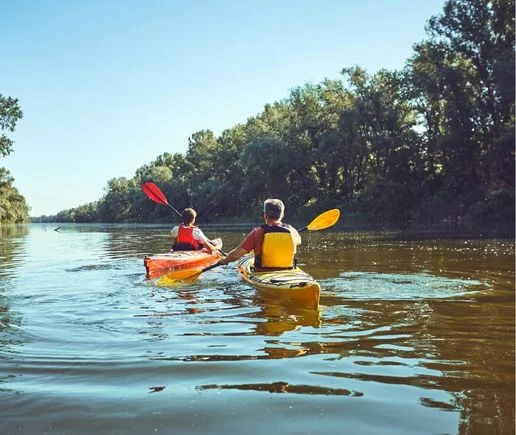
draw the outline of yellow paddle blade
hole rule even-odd
[[[156,283],[159,286],[166,286],[174,284],[179,281],[183,281],[194,280],[202,273],[202,269],[200,268],[198,269],[192,269],[178,270],[170,272],[164,275],[157,280]]]
[[[340,212],[339,209],[331,209],[319,215],[308,224],[307,229],[312,231],[325,229],[335,224],[338,220],[340,216]]]

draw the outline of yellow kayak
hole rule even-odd
[[[288,301],[307,308],[318,308],[320,295],[320,286],[313,277],[298,267],[287,270],[277,270],[254,272],[254,257],[252,254],[242,257],[238,262],[237,269],[242,279],[260,290],[261,294],[265,297]]]

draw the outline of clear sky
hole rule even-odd
[[[122,176],[131,178],[137,169],[165,152],[186,152],[189,135],[203,129],[211,129],[216,135],[261,112],[264,105],[287,97],[291,89],[309,83],[318,83],[325,78],[339,79],[342,68],[358,64],[372,74],[381,68],[400,69],[411,55],[413,44],[426,38],[424,27],[429,18],[442,12],[445,0],[146,0],[98,0],[78,1],[56,0],[0,0],[0,94],[18,98],[24,114],[11,138],[15,141],[13,154],[0,160],[15,179],[14,185],[27,200],[32,216],[51,215],[101,198],[109,179]]]

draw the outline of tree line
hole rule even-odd
[[[165,207],[154,204],[141,191],[141,184],[149,180],[154,181],[177,210],[192,205],[206,221],[256,216],[264,199],[274,196],[283,199],[292,215],[309,215],[335,207],[359,215],[398,221],[439,221],[458,218],[485,221],[514,222],[514,125],[515,65],[514,0],[448,0],[441,14],[429,19],[426,26],[427,38],[413,46],[413,52],[402,70],[391,71],[386,69],[370,74],[359,66],[344,68],[339,79],[325,79],[316,84],[305,84],[291,90],[286,99],[265,105],[262,112],[216,136],[210,129],[191,134],[186,153],[164,153],[136,170],[132,178],[119,177],[108,180],[105,195],[98,201],[60,212],[55,216],[42,216],[37,221],[78,222],[170,222],[170,211]]]

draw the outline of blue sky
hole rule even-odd
[[[19,98],[24,116],[11,136],[15,141],[13,154],[0,160],[15,179],[14,184],[30,205],[32,216],[49,215],[102,198],[109,178],[124,176],[131,178],[137,169],[165,152],[186,152],[189,135],[203,129],[211,129],[216,135],[262,111],[264,105],[287,97],[291,89],[309,83],[318,83],[325,78],[339,78],[342,68],[358,64],[372,74],[380,68],[401,69],[412,52],[412,46],[426,37],[424,27],[430,17],[441,13],[445,0],[295,0],[151,0],[147,1],[111,0],[68,1],[64,0],[0,0],[1,19],[0,30],[0,94]]]

